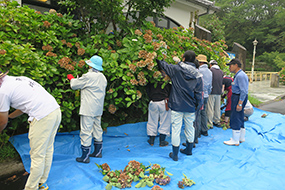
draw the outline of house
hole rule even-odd
[[[204,16],[202,15],[212,14],[219,11],[219,7],[216,7],[214,2],[207,0],[176,0],[170,7],[165,9],[165,18],[148,18],[149,21],[154,21],[156,25],[161,28],[170,28],[182,26],[185,28],[189,28],[190,27],[195,28],[195,36],[201,39],[206,39],[211,41],[211,32],[200,26],[199,25],[199,17]],[[35,9],[42,12],[48,12],[49,9],[57,9],[57,0],[16,0],[21,5],[27,5],[31,8]]]

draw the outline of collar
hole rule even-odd
[[[242,69],[241,69],[235,74],[234,78],[240,73]]]
[[[212,66],[212,68],[219,69],[221,68],[219,66],[215,64],[215,65]]]
[[[198,67],[200,68],[208,68],[208,65],[207,64],[203,64]]]
[[[101,71],[98,71],[98,70],[94,68],[90,68],[89,71],[90,72],[96,72],[96,73]]]

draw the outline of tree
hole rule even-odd
[[[61,8],[65,8],[68,14],[73,14],[77,16],[77,18],[85,23],[84,31],[91,35],[100,33],[101,32],[108,33],[111,31],[107,31],[108,27],[113,28],[113,33],[117,36],[123,37],[128,33],[130,28],[140,28],[143,24],[147,17],[163,16],[164,8],[171,6],[169,5],[175,0],[158,0],[154,1],[150,0],[110,0],[106,1],[102,0],[63,0],[58,3],[63,7]]]
[[[237,42],[245,46],[248,52],[252,52],[253,48],[252,42],[255,38],[259,41],[257,51],[257,55],[261,55],[265,51],[269,52],[274,51],[282,51],[285,47],[284,43],[285,39],[285,35],[284,31],[285,27],[282,23],[283,23],[285,5],[285,1],[273,0],[269,0],[265,1],[261,0],[217,0],[216,3],[217,6],[221,7],[221,11],[216,14],[225,24],[225,30],[226,40],[230,46],[233,42]]]
[[[201,23],[200,25],[209,30],[210,32],[211,30],[212,37],[212,41],[226,40],[225,39],[225,34],[224,29],[225,31],[225,26],[223,22],[218,18],[216,14],[210,14],[212,15],[208,15],[201,17]]]

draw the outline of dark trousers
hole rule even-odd
[[[201,126],[200,124],[201,128],[201,132],[206,133],[208,131],[207,122],[208,120],[206,111],[207,107],[208,98],[204,98],[204,101],[203,110],[200,111],[200,115],[199,118],[200,116],[200,120]]]
[[[231,129],[236,130],[240,130],[240,128],[244,128],[244,108],[246,104],[248,97],[247,95],[245,99],[243,102],[242,106],[242,110],[238,112],[237,110],[236,112],[236,108],[238,104],[240,95],[238,94],[232,94],[231,101],[231,110],[230,125]]]
[[[195,120],[194,124],[195,130],[195,138],[196,140],[199,135],[200,137],[201,132],[204,133],[206,133],[208,131],[207,122],[207,118],[206,109],[208,98],[204,98],[204,101],[203,110],[197,110],[195,113]]]
[[[193,125],[195,129],[195,137],[194,142],[197,140],[200,134],[201,130],[200,119],[199,117],[201,110],[196,110],[195,113],[195,122],[194,120]]]

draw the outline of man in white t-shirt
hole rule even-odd
[[[24,113],[28,114],[29,118],[28,120],[30,124],[29,129],[29,134],[28,136],[31,150],[30,151],[31,163],[30,174],[25,186],[25,190],[49,189],[46,183],[48,177],[52,162],[54,146],[53,148],[56,133],[61,121],[61,114],[60,107],[52,95],[51,95],[39,84],[30,78],[22,76],[16,77],[7,75],[8,71],[4,73],[0,72],[0,133],[5,128],[8,122],[8,118],[12,119],[21,115]],[[9,114],[10,107],[11,107],[17,110]]]

